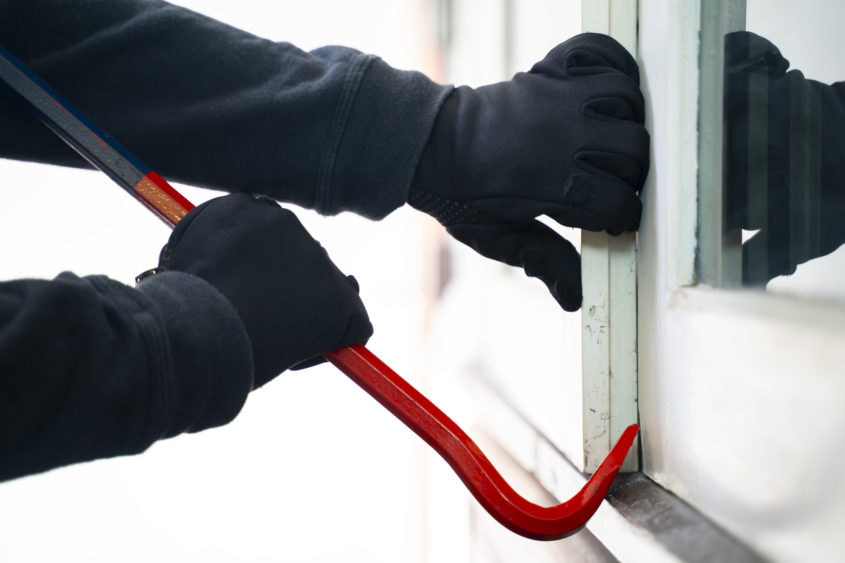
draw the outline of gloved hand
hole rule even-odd
[[[283,371],[303,362],[312,365],[322,352],[367,341],[373,331],[354,278],[345,276],[332,262],[324,249],[305,229],[293,213],[280,207],[270,199],[237,193],[209,201],[197,207],[178,223],[160,257],[159,268],[186,272],[202,278],[223,294],[236,309],[245,327],[252,345],[255,389]]]
[[[789,70],[789,62],[770,41],[753,33],[742,31],[725,35],[724,151],[725,203],[725,229],[760,230],[743,245],[743,284],[763,286],[775,276],[793,274],[798,264],[829,253],[845,242],[845,222],[841,220],[845,204],[845,160],[842,156],[845,125],[845,83],[825,84],[805,78],[799,70]]]
[[[486,256],[524,269],[527,275],[541,278],[564,310],[578,310],[582,298],[579,254],[571,244],[534,218],[544,214],[566,226],[616,234],[637,229],[642,208],[636,193],[642,186],[649,167],[649,136],[644,127],[644,102],[639,87],[638,66],[628,52],[612,38],[597,34],[581,34],[559,45],[527,73],[518,73],[512,80],[478,88],[460,87],[453,91],[444,103],[420,162],[407,203],[435,217],[451,235]]]

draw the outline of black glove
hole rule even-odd
[[[259,387],[283,371],[305,361],[314,359],[324,352],[346,346],[365,342],[373,331],[354,278],[345,276],[332,262],[323,247],[312,238],[292,212],[281,208],[271,200],[238,193],[215,199],[200,205],[178,223],[160,257],[160,268],[190,273],[204,279],[224,295],[236,309],[245,327],[252,345],[254,369],[254,388]]]
[[[578,310],[582,298],[579,254],[570,243],[534,218],[544,214],[567,226],[616,234],[637,229],[642,208],[636,193],[642,186],[649,167],[649,136],[644,127],[644,102],[639,87],[638,66],[628,52],[612,38],[597,34],[581,34],[559,45],[527,73],[518,73],[512,80],[479,88],[459,87],[445,101],[421,159],[407,203],[435,217],[453,236],[486,256],[524,269],[527,275],[541,278],[564,310]]]
[[[724,137],[725,141],[725,231],[736,229],[761,230],[743,245],[743,283],[751,285],[764,285],[775,276],[793,274],[798,264],[833,251],[845,241],[845,223],[841,220],[845,207],[845,95],[845,83],[829,85],[805,78],[799,70],[788,71],[789,62],[771,42],[755,34],[743,31],[725,35]]]

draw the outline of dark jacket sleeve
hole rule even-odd
[[[80,278],[66,272],[54,280],[22,280],[0,283],[0,481],[74,463],[143,451],[158,439],[225,424],[237,415],[252,385],[251,349],[245,330],[230,303],[205,281],[187,274],[166,272],[152,277],[134,289],[101,276]]]
[[[451,87],[435,84],[420,73],[395,70],[378,58],[346,47],[327,47],[306,53],[289,44],[264,40],[193,12],[156,0],[0,0],[0,43],[25,62],[148,165],[168,179],[204,187],[264,194],[328,214],[349,210],[377,219],[405,203],[414,172],[438,111]],[[81,167],[85,163],[5,95],[0,95],[0,156]]]

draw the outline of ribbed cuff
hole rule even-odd
[[[168,423],[163,436],[169,437],[184,432],[194,432],[228,423],[239,413],[252,386],[252,352],[247,333],[237,313],[227,299],[208,283],[196,276],[179,272],[163,272],[145,279],[138,285],[138,289],[155,302],[165,325],[173,363],[172,395],[169,404]]]
[[[382,218],[406,202],[415,171],[441,105],[454,87],[435,83],[421,73],[394,69],[379,58],[363,54],[350,68],[333,122],[327,157],[324,161],[315,204],[317,211],[324,214],[334,214],[347,209],[373,219]]]

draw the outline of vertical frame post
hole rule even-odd
[[[582,316],[582,356],[584,471],[593,472],[610,450],[616,437],[629,425],[637,422],[637,284],[636,234],[625,234],[619,237],[584,231],[581,244],[583,293]],[[636,57],[638,0],[582,0],[582,30],[611,35]],[[632,448],[623,466],[622,471],[637,471],[639,464],[637,448]]]

